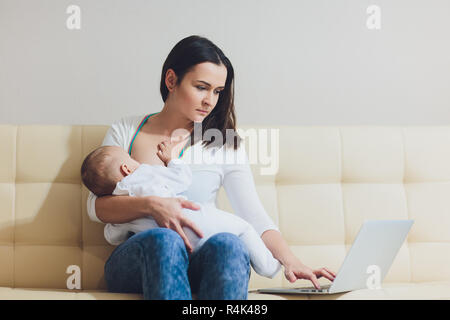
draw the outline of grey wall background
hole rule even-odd
[[[236,107],[239,124],[334,125],[449,125],[450,119],[450,1],[442,0],[419,1],[415,0],[355,0],[351,1],[317,0],[306,1],[292,0],[187,0],[183,1],[111,0],[0,0],[0,123],[23,124],[108,124],[126,115],[156,112],[164,106],[159,93],[159,82],[162,65],[171,48],[184,37],[195,34],[207,37],[217,44],[232,61],[236,74]],[[381,30],[370,30],[366,27],[367,7],[376,3],[381,9]],[[81,7],[81,30],[67,30],[67,7],[73,4]]]

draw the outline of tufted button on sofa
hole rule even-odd
[[[277,173],[269,175],[261,174],[264,164],[251,164],[258,193],[265,208],[278,226],[293,251],[302,262],[313,268],[325,266],[337,272],[363,221],[367,219],[414,219],[415,223],[379,290],[367,289],[327,296],[303,295],[299,296],[258,294],[254,290],[264,287],[291,287],[311,285],[306,279],[291,283],[284,278],[282,270],[274,279],[263,278],[252,272],[249,288],[249,299],[450,299],[450,127],[391,127],[357,126],[336,127],[328,126],[297,127],[291,126],[243,126],[242,129],[275,129],[277,139],[272,142],[273,152],[278,152]],[[142,295],[107,293],[103,272],[104,263],[114,248],[107,243],[103,236],[103,224],[91,221],[86,212],[87,189],[81,184],[79,172],[82,161],[89,152],[100,145],[108,126],[0,125],[0,286],[0,299],[142,299]],[[78,267],[81,275],[80,288],[68,289],[72,273],[68,271],[70,266]],[[232,211],[222,188],[218,194],[217,204],[221,209]],[[328,280],[320,278],[320,284],[327,284]]]

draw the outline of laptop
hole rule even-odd
[[[331,294],[351,291],[361,289],[374,288],[374,276],[381,286],[381,284],[392,264],[414,221],[415,220],[373,220],[364,222],[359,231],[356,238],[334,280],[330,285],[322,286],[320,290],[313,287],[287,288],[273,288],[259,289],[256,291],[260,293],[289,294]]]

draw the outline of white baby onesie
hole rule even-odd
[[[200,206],[200,210],[183,209],[183,214],[200,228],[204,237],[200,239],[189,227],[182,227],[186,235],[192,245],[195,253],[212,235],[222,232],[228,232],[234,234],[240,238],[246,246],[249,252],[251,264],[256,273],[269,278],[273,278],[281,268],[279,261],[275,259],[253,227],[247,222],[241,218],[228,212],[222,211],[211,205],[195,203]],[[181,193],[187,190],[192,180],[192,173],[188,165],[182,159],[172,159],[167,166],[142,164],[132,173],[117,183],[113,195],[148,196],[153,195],[163,197],[181,197],[187,199]],[[104,231],[106,240],[113,245],[118,245],[127,239],[130,231],[136,233],[159,227],[153,218],[149,217],[134,220],[128,223],[120,224],[106,224]]]

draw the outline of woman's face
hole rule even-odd
[[[218,66],[210,62],[204,62],[194,66],[190,72],[186,73],[180,85],[176,87],[170,92],[171,98],[178,110],[186,118],[194,122],[202,122],[206,116],[210,113],[216,105],[221,92],[225,86],[227,75],[227,68],[223,65]],[[173,71],[169,69],[172,73]],[[166,83],[167,85],[167,76]]]

